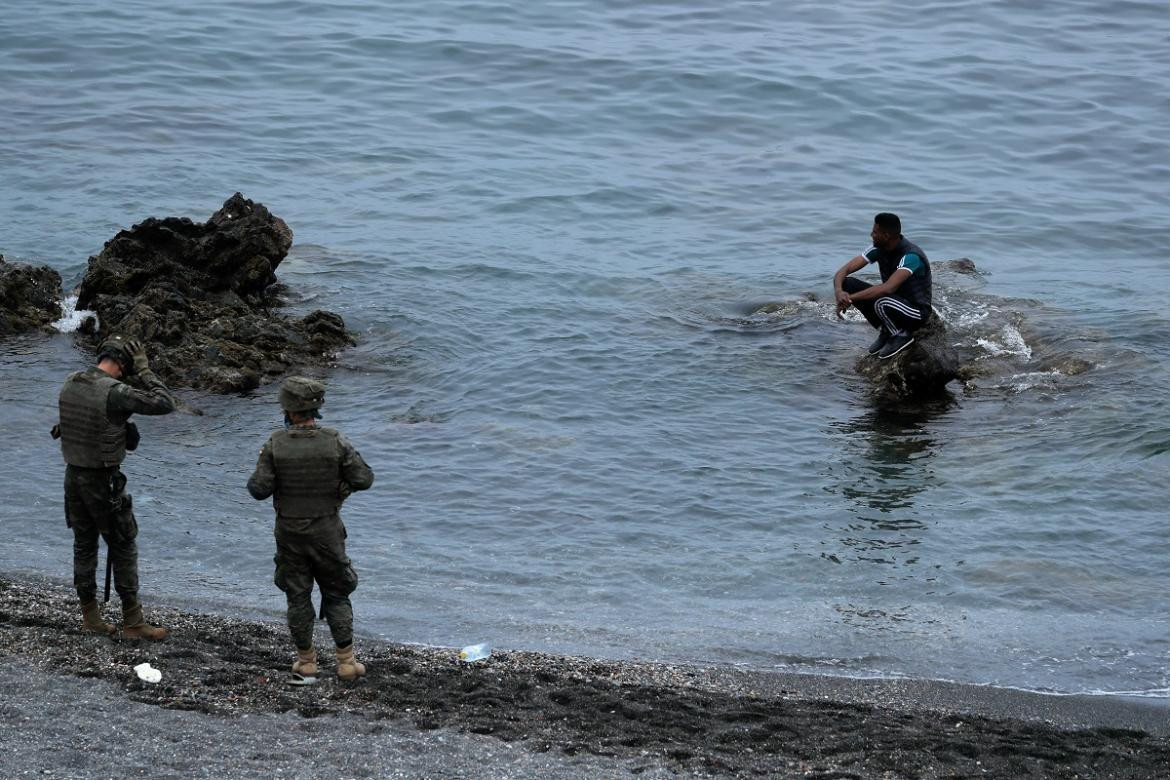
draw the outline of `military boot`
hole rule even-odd
[[[164,628],[151,625],[145,621],[141,605],[136,603],[133,607],[123,608],[123,623],[122,636],[127,639],[137,639],[160,640],[167,636],[167,632]]]
[[[313,647],[306,650],[297,649],[297,658],[292,667],[292,672],[303,677],[314,677],[318,674],[317,655]]]
[[[340,679],[345,680],[353,680],[366,674],[366,669],[365,665],[356,660],[352,644],[343,649],[339,647],[336,651],[337,665],[337,673]]]
[[[107,635],[111,635],[116,632],[115,626],[103,620],[101,607],[96,599],[81,604],[81,610],[83,617],[83,626],[84,630],[89,632]]]

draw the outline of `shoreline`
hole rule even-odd
[[[357,639],[358,656],[370,669],[365,680],[345,684],[336,678],[326,630],[317,633],[323,668],[317,685],[296,688],[285,683],[294,653],[284,625],[154,606],[147,596],[147,615],[171,631],[169,639],[155,645],[83,634],[73,590],[51,579],[0,574],[0,678],[11,700],[22,684],[52,692],[84,685],[108,686],[110,708],[138,707],[187,712],[209,732],[204,749],[215,747],[215,732],[229,742],[244,717],[251,726],[267,721],[281,733],[310,721],[366,724],[360,750],[382,751],[382,768],[393,767],[393,746],[446,735],[429,753],[428,771],[462,776],[486,754],[507,753],[507,764],[483,770],[487,777],[538,772],[568,777],[693,774],[704,776],[851,777],[1146,777],[1170,775],[1170,729],[1166,701],[1103,696],[1054,695],[922,680],[840,678],[713,667],[600,660],[524,652],[496,652],[485,663],[459,664],[454,650]],[[131,668],[145,660],[163,672],[161,683],[140,682]],[[34,708],[19,715],[33,724],[50,717]],[[107,620],[115,615],[116,598],[106,609]],[[245,756],[234,775],[248,772]]]

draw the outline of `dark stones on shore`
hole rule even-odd
[[[35,331],[52,332],[52,324],[62,317],[60,304],[62,294],[60,274],[48,267],[6,262],[0,255],[0,337]]]
[[[76,596],[62,584],[0,577],[0,654],[30,669],[112,682],[129,700],[234,719],[254,713],[297,713],[306,718],[352,715],[376,723],[389,718],[421,731],[449,728],[520,744],[530,751],[591,756],[705,776],[881,778],[998,777],[1165,777],[1170,769],[1170,739],[1130,728],[1107,727],[1064,729],[1041,723],[897,705],[881,706],[835,699],[770,676],[666,664],[625,663],[524,652],[496,652],[486,662],[459,664],[454,650],[358,640],[358,654],[369,666],[368,676],[351,684],[337,680],[330,655],[322,654],[322,675],[316,686],[290,687],[286,682],[294,651],[284,626],[148,606],[148,616],[172,630],[165,642],[120,641],[81,632]],[[132,668],[147,660],[164,675],[157,685],[139,681]]]
[[[91,259],[79,290],[78,308],[96,311],[100,325],[87,334],[83,327],[80,338],[94,348],[111,333],[120,333],[146,344],[153,370],[168,384],[223,393],[247,391],[297,368],[327,363],[336,351],[356,342],[340,316],[320,309],[298,319],[274,311],[282,304],[275,292],[276,270],[290,248],[293,235],[286,223],[263,206],[235,193],[204,224],[178,217],[151,218],[117,234]]]

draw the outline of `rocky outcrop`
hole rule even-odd
[[[337,350],[356,342],[339,315],[319,309],[300,319],[275,312],[281,303],[273,291],[276,269],[292,244],[292,230],[264,207],[236,193],[204,224],[181,218],[149,219],[114,236],[90,262],[79,291],[78,308],[95,310],[101,324],[89,338],[94,345],[113,332],[139,339],[146,345],[153,369],[169,384],[223,393],[250,390],[297,367],[327,362]]]
[[[972,276],[978,276],[982,275],[972,260],[964,257],[932,263],[932,269],[936,271],[941,270],[952,272],[958,274]]]
[[[937,314],[932,314],[929,320],[915,332],[915,342],[901,353],[886,361],[867,354],[857,362],[856,371],[870,381],[875,397],[884,401],[917,400],[940,396],[947,393],[946,385],[960,375],[960,359],[955,349],[949,342],[946,325]]]
[[[60,275],[54,270],[45,266],[36,267],[20,263],[8,263],[0,255],[0,337],[33,331],[52,331],[52,324],[62,316],[60,302],[62,295]]]

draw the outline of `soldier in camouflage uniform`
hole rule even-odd
[[[317,676],[317,655],[312,643],[315,614],[311,596],[314,581],[320,587],[323,613],[336,645],[337,673],[343,681],[363,677],[367,668],[354,657],[352,607],[349,598],[359,581],[345,550],[346,531],[339,514],[340,505],[351,492],[371,487],[373,472],[345,436],[333,429],[316,425],[324,398],[324,384],[314,380],[291,376],[282,385],[279,396],[287,427],[272,434],[261,450],[257,465],[246,486],[257,501],[272,496],[276,515],[275,585],[286,593],[288,625],[298,653],[292,671],[305,677]]]
[[[59,395],[59,422],[52,433],[59,438],[66,466],[64,487],[66,520],[74,535],[74,583],[80,599],[84,630],[112,635],[116,628],[103,620],[97,597],[98,536],[105,538],[115,586],[122,603],[124,637],[155,640],[165,637],[166,630],[146,623],[138,598],[137,529],[130,495],[125,492],[126,480],[119,467],[127,451],[136,449],[138,442],[137,426],[127,420],[131,414],[162,415],[173,411],[176,403],[165,386],[150,369],[145,351],[139,343],[114,335],[99,347],[97,366],[69,375]],[[138,390],[119,380],[137,373],[144,389]]]

